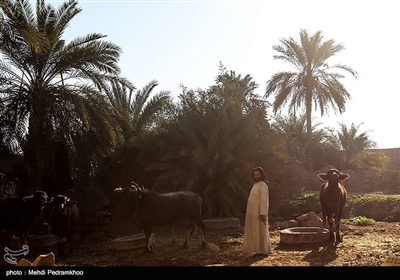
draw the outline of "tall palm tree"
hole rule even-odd
[[[0,85],[1,121],[4,126],[3,132],[10,141],[17,146],[19,151],[30,163],[34,169],[32,181],[33,188],[42,188],[44,181],[54,179],[57,166],[63,166],[69,172],[77,169],[68,162],[83,164],[84,173],[91,173],[97,164],[99,159],[115,148],[116,134],[111,118],[109,104],[102,90],[109,82],[114,81],[129,85],[129,81],[120,77],[118,62],[121,52],[120,47],[104,40],[105,35],[93,33],[77,38],[68,43],[62,39],[63,33],[74,17],[81,12],[76,0],[67,0],[56,8],[42,0],[36,0],[36,11],[31,6],[30,1],[24,0],[13,1],[3,0],[0,4],[2,19],[0,23],[0,53],[3,58],[0,62]],[[65,164],[58,165],[58,160],[66,160]]]
[[[298,43],[293,37],[286,39],[284,38],[280,40],[281,45],[274,45],[272,48],[280,54],[274,55],[274,59],[282,60],[291,64],[297,70],[292,72],[281,72],[274,74],[267,84],[265,95],[268,98],[271,94],[275,93],[275,99],[273,103],[273,111],[276,112],[287,104],[290,110],[305,107],[307,126],[307,137],[309,144],[308,158],[310,171],[313,169],[312,158],[312,109],[313,105],[320,110],[322,116],[326,113],[329,106],[333,108],[335,112],[344,113],[346,100],[352,98],[339,79],[345,77],[339,73],[330,71],[335,69],[349,73],[357,79],[358,73],[346,65],[339,64],[329,65],[326,61],[344,49],[344,45],[335,43],[332,39],[323,42],[322,31],[318,31],[311,36],[306,29],[301,29],[299,34],[301,39]]]

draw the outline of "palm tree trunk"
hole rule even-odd
[[[312,136],[311,109],[312,105],[312,101],[311,96],[312,98],[311,90],[307,89],[306,104],[306,116],[307,136],[307,149],[308,163],[309,171],[313,172],[313,149]]]

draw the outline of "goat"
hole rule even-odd
[[[324,227],[328,219],[329,229],[330,230],[329,237],[330,242],[335,240],[333,224],[333,216],[335,220],[335,224],[336,242],[341,242],[344,240],[340,235],[340,223],[343,211],[343,208],[346,202],[347,196],[347,192],[341,181],[348,179],[351,175],[341,173],[336,169],[330,169],[325,173],[321,173],[317,175],[320,179],[325,181],[327,181],[320,186],[320,202],[322,209],[322,213],[323,225]]]
[[[31,226],[35,217],[40,215],[42,209],[45,203],[48,199],[46,192],[39,190],[29,196],[21,197],[15,196],[0,200],[0,228],[8,228],[17,230],[21,246],[28,245],[29,229]]]
[[[72,201],[67,197],[63,195],[58,195],[48,202],[47,201],[43,211],[45,217],[48,221],[51,227],[51,231],[57,238],[58,252],[57,256],[65,260],[65,251],[66,243],[69,242],[69,253],[73,253],[73,247],[72,245],[74,237],[74,228],[79,218],[79,210],[77,206],[77,201]]]
[[[171,224],[184,219],[187,230],[187,235],[182,247],[186,248],[194,232],[199,229],[202,238],[201,247],[204,248],[207,243],[205,239],[205,226],[203,222],[201,213],[202,201],[200,196],[196,193],[189,191],[180,191],[168,193],[160,193],[139,187],[135,182],[131,182],[123,188],[120,187],[115,189],[114,192],[126,194],[126,196],[135,208],[135,223],[139,226],[143,228],[145,234],[146,244],[144,253],[148,253],[153,252],[152,239],[151,241],[152,227]]]

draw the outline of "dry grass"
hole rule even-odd
[[[185,235],[184,229],[181,225],[158,227],[154,227],[155,240],[154,247],[156,252],[149,254],[143,254],[144,248],[122,251],[117,251],[111,248],[110,240],[120,236],[137,233],[138,229],[125,222],[118,225],[114,224],[108,227],[104,233],[93,235],[90,240],[86,242],[80,241],[76,243],[75,251],[64,260],[56,260],[56,266],[127,266],[131,267],[158,266],[168,267],[187,266],[195,267],[200,266],[272,266],[276,267],[283,266],[381,266],[388,256],[400,256],[399,223],[378,222],[369,226],[351,226],[351,230],[344,232],[344,241],[336,246],[329,243],[284,245],[279,243],[279,229],[270,231],[273,253],[266,257],[249,254],[242,251],[243,237],[243,228],[208,231],[206,237],[209,243],[217,246],[220,250],[215,250],[215,246],[210,246],[204,249],[200,249],[200,234],[193,236],[187,249],[181,248]],[[51,247],[29,252],[27,259],[32,261],[40,254],[46,254],[51,251],[56,253],[56,247]],[[173,242],[171,231],[174,227],[177,243]]]

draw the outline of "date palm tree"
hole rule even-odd
[[[160,173],[154,186],[159,189],[169,186],[168,191],[187,189],[197,192],[204,200],[204,214],[209,217],[226,217],[238,212],[245,211],[246,200],[252,183],[249,174],[254,167],[260,165],[275,174],[274,168],[278,165],[280,155],[276,151],[276,147],[281,145],[281,139],[270,127],[266,114],[268,103],[254,92],[258,87],[250,75],[243,76],[232,71],[226,71],[224,67],[220,64],[220,74],[216,77],[215,84],[204,90],[200,89],[195,91],[182,88],[183,92],[178,96],[179,100],[177,105],[176,118],[169,123],[161,146],[161,159],[147,168]]]
[[[1,0],[0,5],[1,19],[0,24],[0,53],[2,57],[0,61],[0,102],[2,131],[7,143],[12,143],[14,148],[28,160],[33,168],[32,188],[42,188],[45,181],[52,183],[57,167],[74,170],[74,163],[79,162],[87,174],[94,170],[99,159],[114,149],[116,140],[116,132],[110,116],[110,105],[102,91],[111,80],[130,85],[129,81],[120,77],[120,69],[118,65],[121,49],[116,45],[102,39],[107,36],[97,33],[93,33],[76,38],[68,43],[62,38],[64,32],[74,17],[81,12],[76,0],[67,0],[58,7],[46,4],[44,0],[37,0],[35,11],[28,0],[9,1]]]
[[[112,105],[113,115],[120,128],[122,141],[107,163],[107,168],[103,168],[100,176],[106,175],[106,172],[112,171],[111,177],[120,181],[115,183],[116,186],[124,181],[133,179],[140,184],[149,177],[144,170],[147,161],[151,160],[153,155],[158,154],[155,150],[158,131],[160,123],[167,122],[169,118],[169,108],[173,105],[170,91],[161,91],[155,94],[154,90],[158,85],[158,80],[152,80],[141,89],[128,88],[118,83],[112,83],[106,92]]]
[[[339,129],[327,128],[328,133],[325,141],[338,155],[339,162],[337,164],[340,169],[349,169],[358,170],[370,168],[380,169],[381,170],[384,168],[388,161],[383,152],[379,151],[374,151],[378,144],[369,137],[369,130],[364,131],[360,131],[360,127],[362,123],[357,125],[353,123],[349,126],[339,121]]]
[[[290,111],[299,108],[305,108],[307,126],[308,152],[309,169],[313,170],[312,157],[312,111],[313,107],[320,110],[322,116],[327,112],[329,107],[333,108],[335,112],[344,113],[346,101],[352,97],[340,81],[345,75],[331,70],[337,70],[349,73],[354,77],[358,78],[358,73],[346,65],[340,64],[329,65],[327,60],[346,48],[342,44],[338,44],[332,39],[323,41],[322,30],[310,35],[306,29],[301,29],[299,34],[301,39],[298,43],[293,37],[280,39],[280,45],[274,45],[272,48],[280,54],[274,55],[274,59],[282,60],[291,64],[295,69],[295,71],[285,71],[274,74],[267,84],[265,95],[266,98],[275,93],[275,99],[273,103],[273,111],[276,112],[287,105]]]

